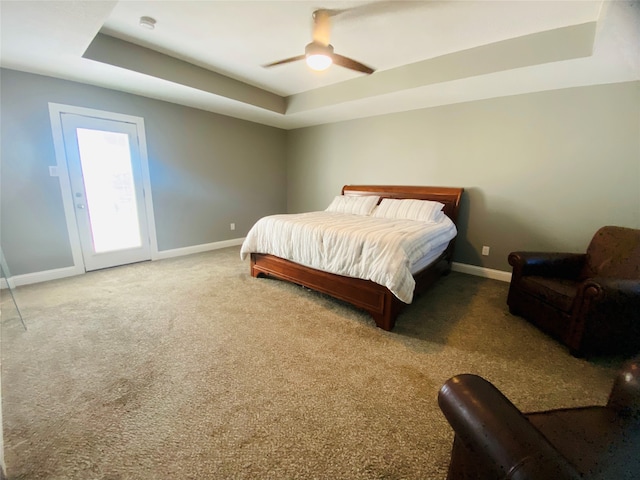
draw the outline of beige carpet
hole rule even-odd
[[[10,479],[444,479],[453,435],[437,405],[437,390],[451,376],[464,372],[479,373],[493,382],[525,411],[605,402],[618,362],[579,360],[518,317],[510,316],[505,304],[508,284],[453,272],[412,304],[399,318],[394,332],[380,331],[366,314],[322,295],[280,281],[250,278],[248,262],[240,261],[238,246],[207,253],[92,272],[86,275],[18,288],[16,295],[29,330],[24,332],[8,295],[2,295],[2,382],[5,454]]]

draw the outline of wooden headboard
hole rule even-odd
[[[418,186],[382,185],[345,185],[342,189],[342,195],[376,195],[385,198],[410,199],[429,200],[440,202],[444,204],[443,211],[453,222],[457,224],[460,201],[464,189],[456,187]]]

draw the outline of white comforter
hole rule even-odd
[[[316,269],[340,275],[370,280],[386,287],[403,302],[412,303],[415,282],[410,270],[412,264],[439,246],[452,240],[457,234],[456,227],[448,217],[444,216],[440,223],[428,223],[409,220],[386,219],[365,216],[322,211],[299,214],[285,214],[263,217],[251,228],[241,248],[241,258],[245,259],[249,253],[268,253]]]

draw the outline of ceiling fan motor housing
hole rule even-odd
[[[310,42],[312,43],[307,44],[305,48],[305,54],[307,57],[313,55],[322,55],[330,57],[334,54],[334,49],[332,45],[324,45],[314,42]]]

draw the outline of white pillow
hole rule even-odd
[[[373,217],[384,218],[413,220],[436,223],[442,219],[444,204],[434,201],[410,199],[383,199],[372,215]]]
[[[361,215],[370,215],[372,211],[376,206],[380,197],[368,195],[362,196],[353,196],[337,195],[325,211]]]

